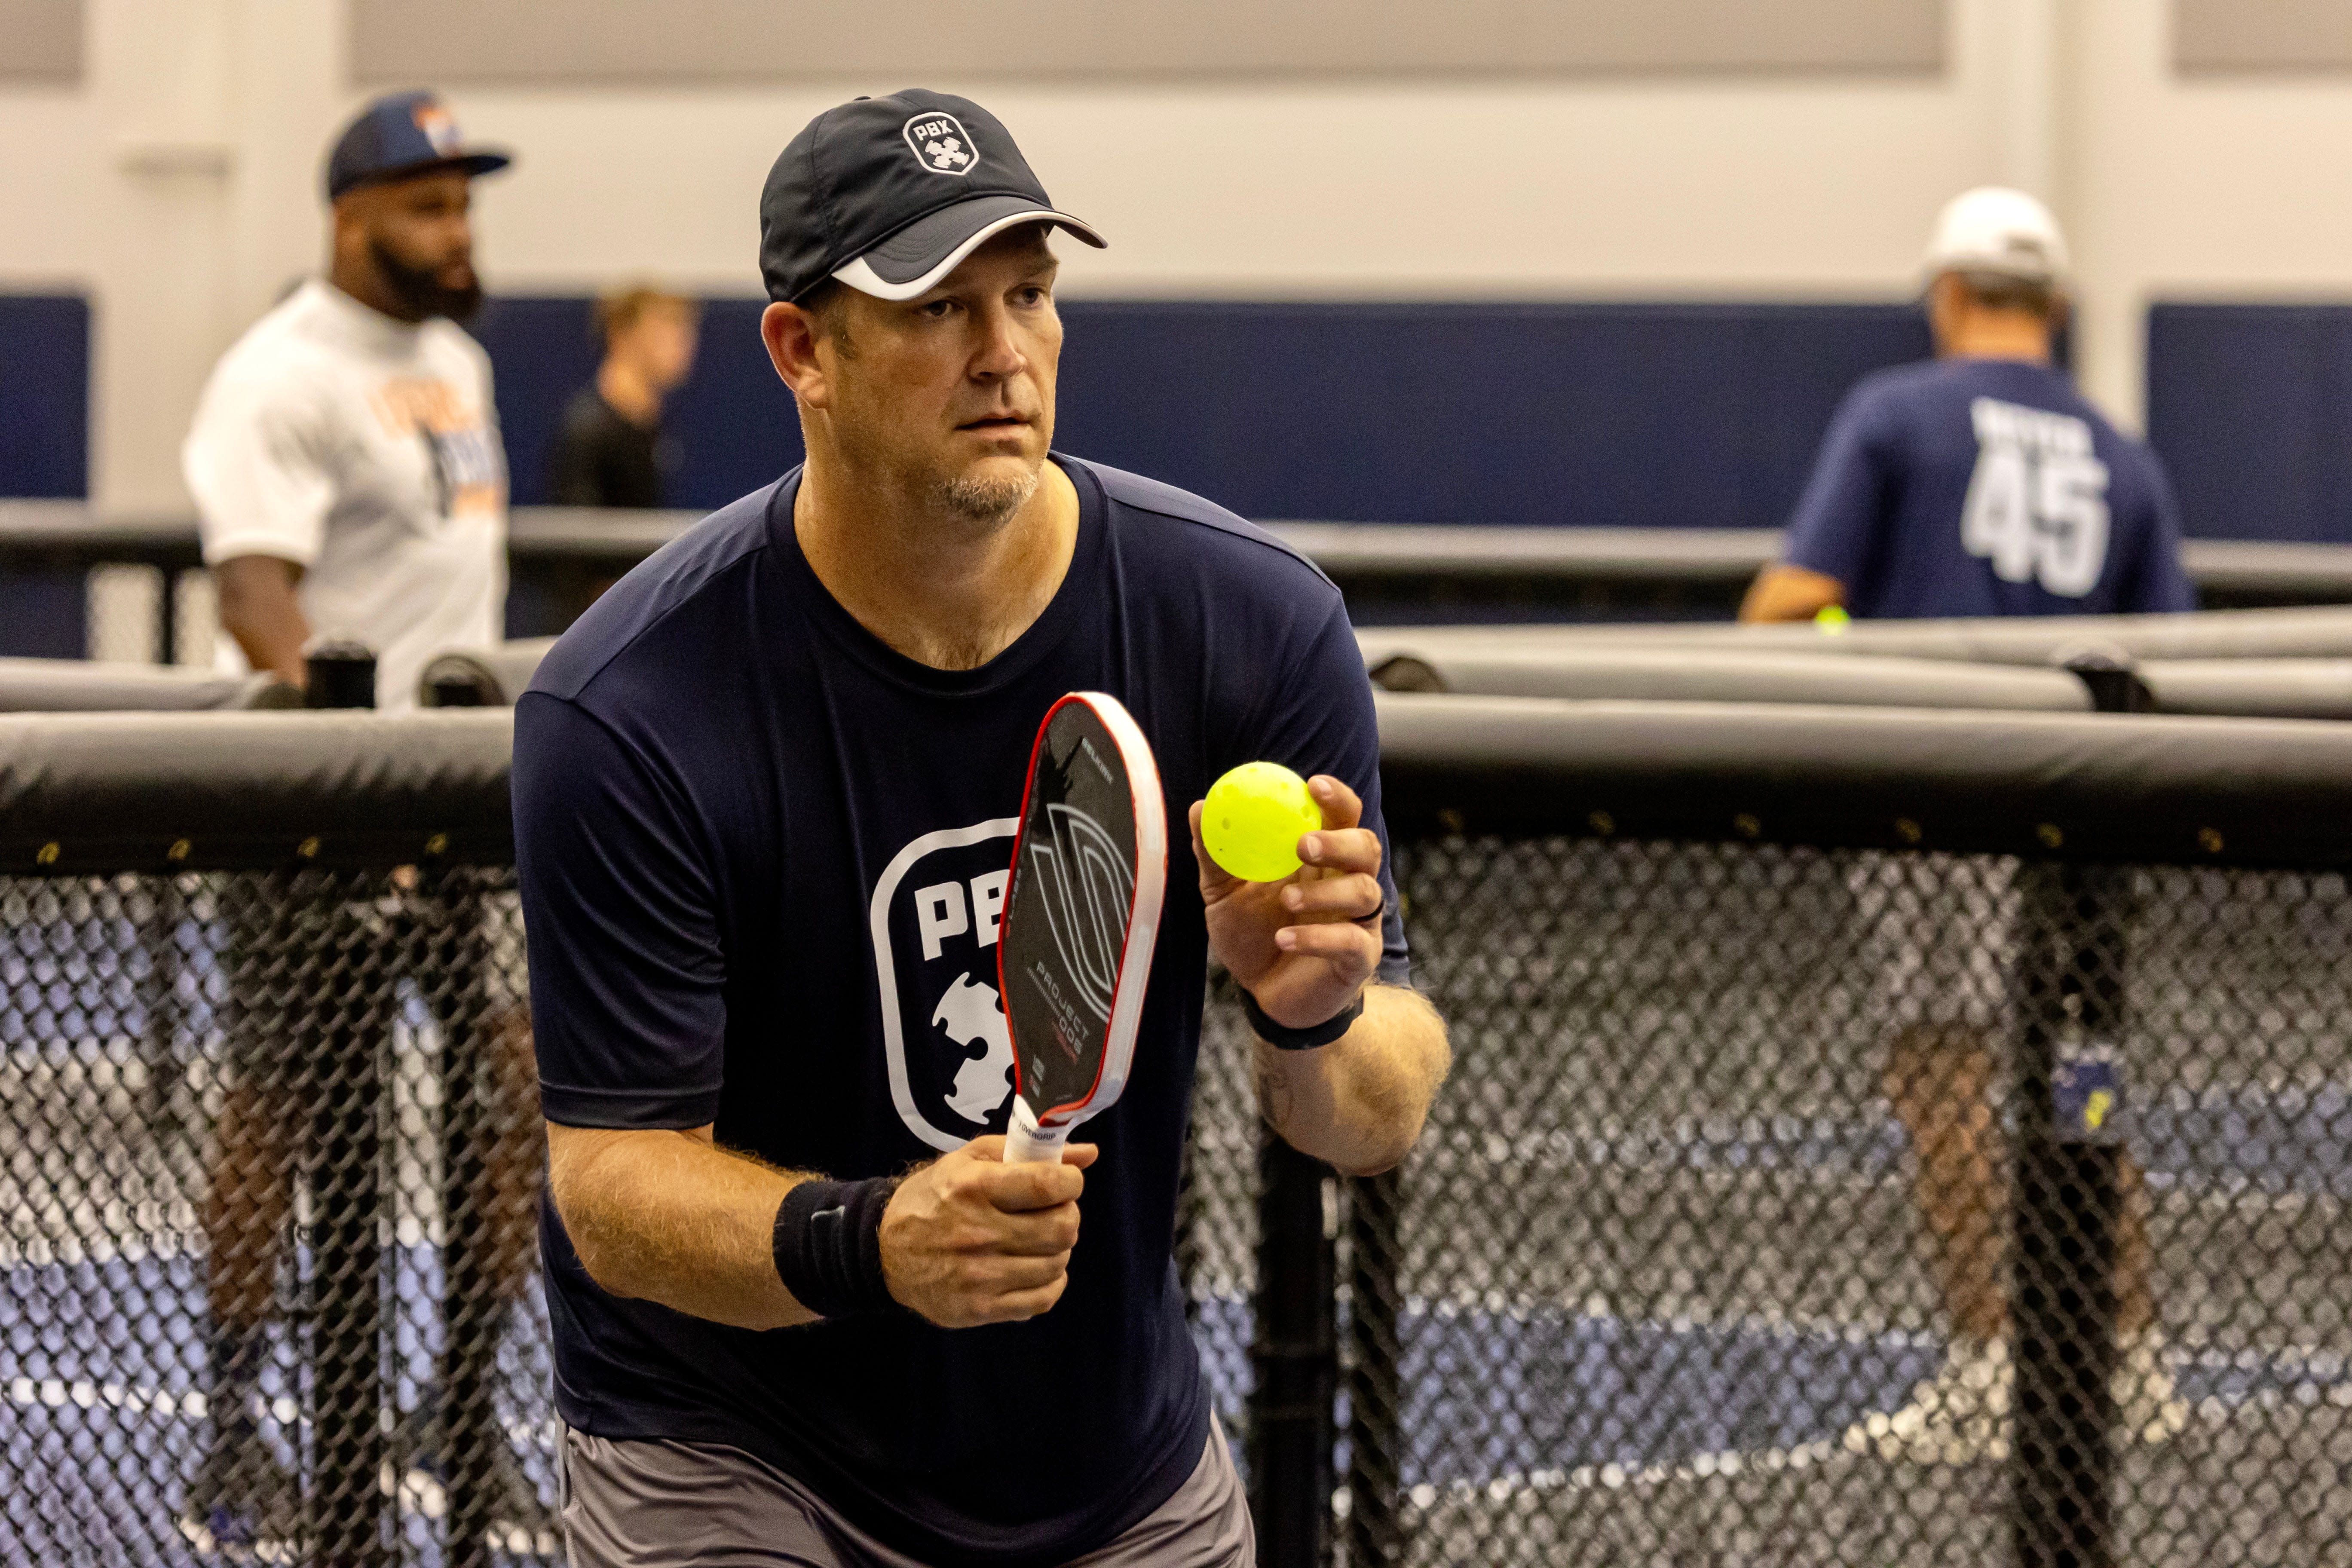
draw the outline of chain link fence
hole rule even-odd
[[[554,1439],[544,1316],[533,1273],[541,1142],[530,1065],[519,909],[508,870],[0,877],[0,1563],[21,1564],[213,1562],[453,1563],[551,1552]]]
[[[2216,863],[2067,858],[2029,827],[2007,852],[1778,844],[1744,816],[1728,833],[1612,834],[1564,795],[1549,811],[1580,832],[1465,831],[1401,809],[1398,868],[1418,978],[1450,1020],[1457,1065],[1419,1150],[1397,1173],[1342,1182],[1265,1142],[1255,1116],[1246,1032],[1213,981],[1180,1231],[1180,1261],[1212,1391],[1252,1485],[1267,1563],[1791,1564],[2352,1563],[2352,887],[2330,867]],[[502,857],[420,854],[439,807],[414,790],[361,825],[390,847],[338,863],[332,835],[237,854],[310,870],[169,870],[187,839],[125,849],[121,871],[1,832],[0,917],[0,1564],[552,1562],[555,1429],[530,1226],[541,1178],[519,909]],[[454,719],[380,730],[389,757]],[[325,723],[205,715],[190,726]]]

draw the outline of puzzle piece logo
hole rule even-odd
[[[984,1126],[1010,1095],[1013,1058],[1008,1027],[994,987],[973,980],[965,971],[947,988],[932,1016],[931,1024],[943,1028],[953,1043],[968,1051],[979,1047],[979,1054],[969,1058],[958,1070],[948,1102],[950,1109],[968,1121]]]
[[[903,138],[919,163],[927,172],[960,176],[970,174],[976,166],[978,149],[971,134],[954,115],[933,111],[910,119],[902,129]]]

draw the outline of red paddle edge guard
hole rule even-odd
[[[1076,1125],[1116,1102],[1129,1076],[1165,892],[1167,848],[1166,808],[1155,757],[1143,732],[1121,702],[1107,693],[1076,690],[1056,700],[1040,721],[1026,774],[1004,908],[1012,910],[1023,862],[1037,769],[1055,715],[1074,702],[1090,708],[1118,746],[1134,805],[1136,846],[1134,880],[1118,979],[1095,1079],[1087,1094],[1041,1112],[1031,1111],[1024,1091],[1019,1041],[1013,1041],[1013,1101],[1007,1131],[1006,1160],[1057,1159],[1060,1147]],[[1005,967],[1006,942],[998,942],[998,989],[1011,1020],[1009,980]],[[1023,1125],[1034,1117],[1034,1130]]]

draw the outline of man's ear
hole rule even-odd
[[[330,209],[330,248],[332,253],[339,255],[349,249],[354,251],[363,246],[367,228],[366,191],[348,193],[334,201]]]
[[[817,317],[796,305],[777,300],[765,307],[761,322],[761,336],[777,374],[803,406],[822,408],[829,405],[830,376],[819,353],[824,336]]]

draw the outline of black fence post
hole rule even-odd
[[[315,1077],[316,1112],[307,1174],[315,1211],[313,1236],[312,1404],[314,1477],[310,1503],[316,1562],[325,1568],[369,1568],[391,1561],[383,1526],[394,1509],[380,1487],[388,1447],[383,1426],[383,1079],[380,1065],[396,1010],[390,963],[369,956],[375,941],[368,913],[356,905],[368,888],[331,877],[312,888],[317,917],[300,923],[300,934],[316,943],[286,954],[310,973],[311,988],[298,1014],[303,1068]],[[306,706],[319,709],[374,707],[375,659],[362,646],[331,642],[314,647],[307,661]]]
[[[373,938],[366,912],[353,904],[358,888],[338,877],[310,888],[316,917],[301,922],[300,932],[318,945],[295,956],[311,969],[311,988],[299,1005],[295,1031],[316,1108],[306,1177],[314,1205],[310,1342],[314,1476],[311,1497],[315,1561],[325,1568],[367,1568],[391,1561],[382,1528],[391,1506],[379,1487],[387,1447],[383,1424],[382,1088],[380,1058],[396,1005],[383,963],[369,962]]]
[[[167,564],[159,568],[161,585],[155,619],[156,651],[153,663],[167,667],[174,665],[178,637],[177,590],[182,576],[178,567]]]
[[[1327,1168],[1267,1132],[1261,1145],[1260,1237],[1252,1359],[1255,1372],[1248,1444],[1259,1563],[1265,1568],[1319,1568],[1328,1561],[1336,1436],[1336,1247],[1325,1216]]]
[[[1342,1530],[1348,1568],[1386,1568],[1403,1560],[1400,1503],[1404,1448],[1401,1327],[1402,1175],[1399,1169],[1349,1183],[1349,1350],[1347,1368],[1349,1458],[1346,1479],[1349,1507]]]
[[[491,1562],[495,1467],[502,1440],[495,1413],[496,1355],[506,1312],[495,1266],[497,1249],[516,1217],[490,1212],[500,1196],[490,1178],[499,1116],[509,1110],[499,1091],[501,1041],[488,1015],[486,984],[490,957],[482,922],[488,918],[477,872],[462,868],[443,873],[427,888],[424,911],[427,932],[415,983],[435,1003],[440,1028],[442,1182],[441,1192],[444,1348],[439,1373],[447,1560],[453,1568],[485,1568]]]
[[[305,706],[311,709],[373,709],[376,705],[376,662],[372,652],[361,644],[345,641],[326,641],[312,647],[306,658]]]
[[[2128,872],[2120,868],[2045,862],[2021,867],[2019,1037],[2014,1064],[2018,1131],[2014,1161],[2015,1250],[2011,1315],[2017,1373],[2012,1487],[2014,1545],[2021,1568],[2110,1568],[2115,1562],[2114,1497],[2117,1457],[2113,1379],[2117,1363],[2117,1243],[2121,1219],[2120,1070],[2117,1050],[2124,1005],[2124,917],[2128,906]],[[2095,650],[2064,657],[2101,711],[2146,711],[2153,703],[2128,659]]]

